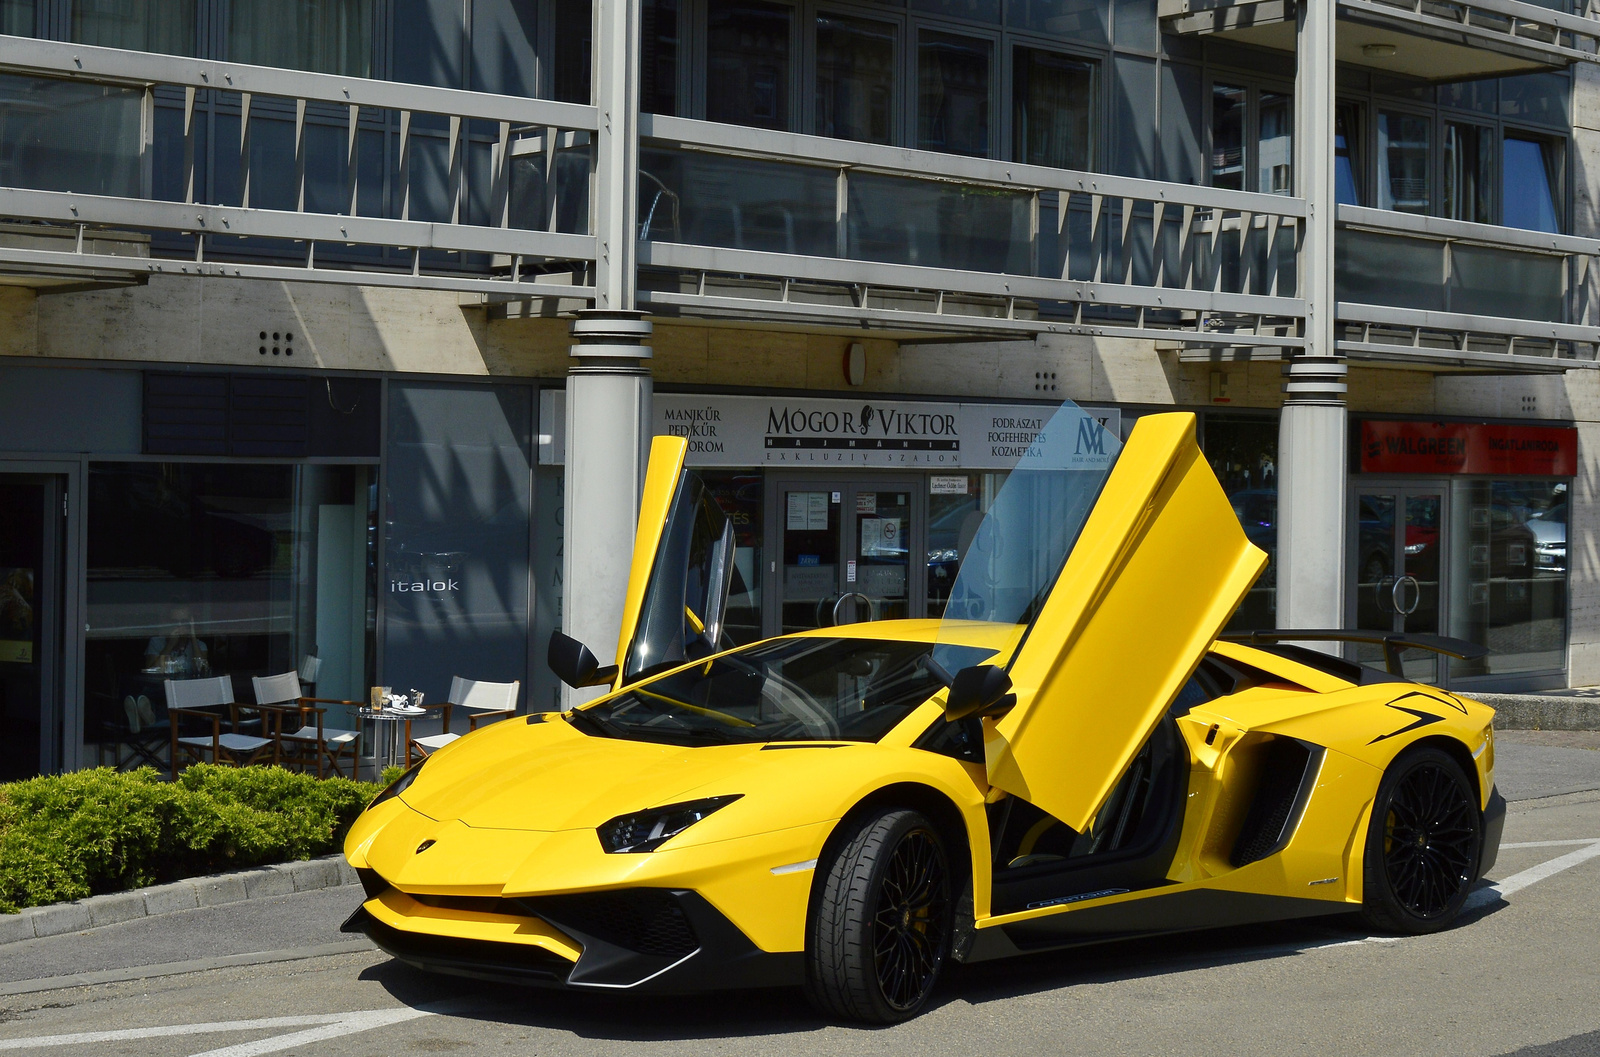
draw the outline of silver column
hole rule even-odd
[[[1304,0],[1298,5],[1295,154],[1296,183],[1309,211],[1298,272],[1301,294],[1306,303],[1305,343],[1286,368],[1285,402],[1280,422],[1278,475],[1277,586],[1277,620],[1279,628],[1335,628],[1344,626],[1344,560],[1347,453],[1346,366],[1338,357],[1335,341],[1334,241],[1335,196],[1335,0]]]
[[[574,366],[569,369],[566,394],[563,585],[562,631],[589,645],[603,665],[613,660],[625,596],[651,426],[650,323],[635,307],[639,68],[639,0],[599,0],[595,3],[594,94],[599,119],[594,151],[593,228],[598,240],[595,308],[581,312],[572,326]],[[598,691],[563,690],[567,706],[594,697]]]

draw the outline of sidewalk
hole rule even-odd
[[[1464,690],[1464,695],[1497,709],[1496,729],[1548,730],[1600,730],[1600,685],[1545,691],[1535,694],[1474,693]]]

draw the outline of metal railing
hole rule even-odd
[[[1600,3],[1584,0],[1579,15],[1519,0],[1338,0],[1341,13],[1392,27],[1404,32],[1514,55],[1551,65],[1600,61]],[[1159,15],[1170,29],[1180,32],[1214,32],[1293,20],[1294,0],[1159,0]]]
[[[30,78],[32,86],[94,86],[100,97],[120,93],[137,99],[140,112],[137,159],[113,159],[106,167],[128,175],[100,181],[123,193],[33,185],[13,175],[0,190],[0,217],[60,226],[73,235],[60,250],[0,243],[0,265],[29,268],[225,276],[464,290],[509,297],[592,298],[583,278],[595,256],[595,239],[586,233],[513,227],[511,158],[515,138],[586,135],[596,128],[596,110],[589,106],[12,37],[0,37],[0,72]],[[135,231],[152,235],[148,257],[96,253],[98,231]],[[412,192],[424,138],[442,175],[424,211]],[[227,193],[207,196],[200,180],[208,150],[219,170],[225,158],[238,184]],[[486,179],[470,184],[468,153],[487,154]],[[166,196],[156,194],[156,161],[178,177]],[[286,150],[257,150],[252,141],[270,131]],[[342,188],[307,176],[343,168]],[[156,126],[168,118],[175,131],[157,147]],[[235,128],[236,141],[224,142],[218,129]],[[37,182],[71,182],[74,177],[54,176]]]
[[[1336,269],[1338,292],[1337,319],[1343,328],[1338,347],[1353,356],[1410,357],[1522,368],[1596,366],[1600,350],[1600,308],[1593,285],[1600,276],[1591,264],[1600,253],[1600,240],[1343,205],[1339,206]]]
[[[1294,294],[1295,266],[1306,208],[1298,199],[1073,171],[648,115],[642,121],[640,232],[641,299],[653,307],[703,315],[736,314],[926,328],[1162,336],[1210,344],[1298,346],[1303,304]]]

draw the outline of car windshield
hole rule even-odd
[[[946,652],[970,633],[962,628],[969,621],[1030,625],[1056,582],[1122,448],[1120,440],[1095,417],[1068,400],[1046,420],[1039,420],[1033,435],[991,503],[964,553],[944,613],[934,659],[951,674],[963,666],[960,656]]]
[[[932,643],[870,639],[799,636],[767,641],[649,680],[603,702],[565,714],[573,725],[592,735],[691,746],[779,741],[877,741],[945,684],[927,667]],[[977,647],[960,647],[962,665],[982,663],[995,651]]]

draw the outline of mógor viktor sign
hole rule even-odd
[[[701,395],[655,394],[653,401],[654,434],[683,437],[687,443],[686,461],[690,466],[808,468],[843,467],[927,469],[1008,469],[1025,457],[1057,410],[1056,405],[1019,405]],[[1106,458],[1105,435],[1120,438],[1120,410],[1097,408],[1072,418],[1072,441],[1082,459]],[[564,463],[564,393],[546,390],[542,395],[540,462],[547,465]]]

